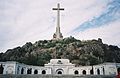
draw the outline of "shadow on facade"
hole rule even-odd
[[[3,74],[3,70],[4,70],[2,63],[0,66],[0,74]]]

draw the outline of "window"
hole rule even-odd
[[[32,73],[32,69],[28,69],[27,72],[27,74],[31,74]]]
[[[84,69],[82,73],[84,74],[82,75],[86,75],[86,71]]]
[[[34,74],[38,74],[38,70],[36,70],[35,69]]]
[[[43,69],[42,74],[46,74],[46,71],[44,70]]]
[[[90,72],[90,74],[93,74],[93,69],[91,69]]]
[[[24,74],[24,69],[22,67],[21,72],[21,74]]]
[[[61,60],[58,60],[57,64],[62,64]]]
[[[74,74],[79,74],[78,70],[76,70],[75,69]]]
[[[100,75],[100,71],[101,70],[97,69],[97,74]]]

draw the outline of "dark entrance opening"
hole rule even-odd
[[[118,74],[120,74],[120,67],[118,68],[117,69]]]
[[[93,73],[93,69],[91,69],[90,72],[91,76]]]
[[[0,74],[3,74],[3,71],[4,69],[1,63],[0,68]]]
[[[46,74],[46,71],[44,70],[43,69],[42,74]]]
[[[82,75],[86,75],[86,71],[84,69],[82,73],[84,74]]]
[[[78,70],[75,70],[74,74],[79,74]]]
[[[17,70],[17,74],[19,74],[20,68],[18,66]]]
[[[93,65],[91,71],[90,69],[90,74],[93,75],[94,74],[93,67]]]
[[[58,71],[58,74],[62,74],[62,72],[60,71]]]
[[[34,74],[38,74],[38,70],[36,70],[35,69]]]
[[[21,74],[24,74],[24,69],[22,67],[21,72]]]
[[[100,71],[101,70],[97,69],[97,74],[100,75]]]
[[[32,69],[28,69],[27,72],[27,74],[31,74],[32,73]]]

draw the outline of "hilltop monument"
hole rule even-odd
[[[53,40],[56,40],[63,39],[62,33],[60,31],[60,11],[64,10],[64,8],[60,8],[60,4],[58,2],[57,7],[58,8],[53,8],[53,10],[57,10],[57,22],[56,31],[53,36]]]
[[[103,59],[107,54],[102,52],[106,52],[102,50],[106,50],[108,52],[110,51],[117,52],[118,54],[119,50],[113,50],[113,47],[111,48],[110,47],[109,45],[104,44],[100,44],[98,43],[102,43],[102,39],[99,38],[98,40],[90,40],[93,42],[90,42],[86,43],[76,39],[68,41],[67,38],[64,42],[64,43],[58,42],[51,42],[51,43],[46,40],[35,42],[35,44],[30,43],[30,45],[26,43],[26,44],[21,47],[17,47],[13,49],[8,49],[4,54],[3,56],[3,52],[0,56],[0,78],[116,78],[116,75],[120,74],[120,63],[113,63],[107,62],[107,58]],[[54,41],[55,40],[58,40],[63,39],[62,33],[60,31],[60,10],[64,10],[64,8],[60,8],[60,4],[58,2],[57,8],[53,8],[53,10],[57,10],[57,22],[56,31],[53,36]],[[61,55],[65,56],[65,58],[70,58],[68,59],[51,59],[53,58],[54,58],[54,52],[58,54],[58,56]],[[78,64],[82,64],[84,62],[90,62],[90,61],[92,62],[90,66],[86,65],[88,66],[76,65]],[[28,65],[21,63],[13,61],[8,61],[6,60],[14,60],[22,62],[25,62],[29,64],[34,64],[32,65]],[[60,47],[61,51],[57,50],[59,47],[57,48],[56,44],[60,44]],[[104,60],[106,63],[95,65],[94,64],[98,63],[102,63],[101,60]],[[41,64],[43,63],[47,63],[43,65],[45,66],[34,66],[37,65]],[[99,52],[103,54],[100,57],[99,54],[96,53]],[[97,58],[100,58],[100,61],[97,60]],[[111,49],[112,49],[112,50],[107,50],[107,48]],[[55,43],[55,47],[50,45],[54,45]],[[76,56],[76,53],[80,55]],[[92,56],[88,55],[92,53]],[[119,56],[117,57],[119,61]],[[72,64],[76,62],[77,64],[74,64]],[[109,55],[112,53],[108,53]],[[108,61],[110,60],[112,59],[108,59]],[[7,62],[3,62],[1,61],[5,61]],[[35,48],[32,47],[36,46],[35,47]],[[115,46],[114,46],[115,48],[117,47]],[[68,43],[65,42],[70,42]],[[82,47],[81,45],[82,42]],[[87,46],[90,45],[92,46]],[[106,48],[101,48],[104,47]],[[49,61],[50,58],[51,60]],[[71,59],[71,63],[70,61]]]

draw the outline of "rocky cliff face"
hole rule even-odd
[[[26,64],[35,65],[44,65],[44,64],[49,62],[50,59],[55,58],[63,58],[70,59],[72,63],[75,63],[77,65],[92,65],[99,64],[105,62],[120,62],[120,48],[119,48],[116,46],[111,45],[103,44],[101,39],[95,40],[88,40],[84,41],[78,40],[73,37],[68,37],[70,38],[65,38],[62,40],[57,41],[53,40],[42,40],[36,41],[33,45],[31,42],[27,42],[26,44],[21,47],[15,47],[17,48],[7,50],[5,53],[0,53],[0,61],[7,61],[9,60],[21,62]]]

